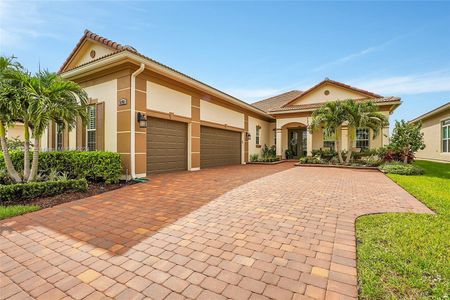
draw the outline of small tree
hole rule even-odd
[[[396,121],[395,126],[391,138],[390,144],[393,149],[400,152],[402,154],[404,163],[408,163],[408,155],[413,154],[419,150],[423,150],[426,146],[423,139],[424,134],[420,131],[422,126],[422,123],[410,123],[403,120],[399,121]]]
[[[339,135],[338,129],[346,119],[346,112],[342,102],[336,101],[328,102],[319,108],[314,111],[312,115],[312,121],[310,125],[310,131],[312,132],[318,128],[322,127],[325,134],[329,136],[335,135],[336,150],[338,154],[339,163],[343,164],[343,160],[341,152],[340,136]]]

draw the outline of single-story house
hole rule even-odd
[[[320,130],[311,134],[307,129],[313,111],[327,101],[353,99],[360,101],[373,100],[387,117],[400,105],[400,98],[383,96],[328,79],[321,82],[305,91],[292,91],[251,104],[245,102],[156,61],[142,54],[132,47],[119,44],[87,30],[59,70],[60,76],[79,83],[90,97],[89,120],[85,125],[79,124],[72,132],[58,130],[54,125],[49,125],[48,132],[41,144],[48,149],[78,149],[115,151],[121,154],[125,172],[135,177],[164,171],[185,170],[192,171],[215,166],[247,163],[251,154],[260,154],[262,145],[275,145],[278,157],[284,157],[287,148],[297,157],[323,147],[332,148],[334,144],[332,137],[325,137]],[[359,129],[354,146],[360,148],[376,148],[389,143],[389,130],[386,126],[374,140],[366,128]],[[343,148],[347,146],[348,132],[347,126],[342,126]]]
[[[445,162],[450,162],[450,102],[447,103],[414,119],[409,122],[413,123],[422,122],[422,127],[421,131],[424,135],[425,149],[419,150],[416,154],[416,158],[419,159],[429,160]]]

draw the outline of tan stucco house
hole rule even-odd
[[[414,123],[421,122],[423,126],[421,130],[424,135],[425,149],[419,150],[416,154],[416,159],[421,159],[445,162],[450,162],[450,102],[449,102],[441,106],[414,119],[410,121]]]
[[[314,149],[333,146],[333,141],[318,131],[311,134],[306,130],[311,121],[311,112],[325,102],[340,99],[373,100],[387,117],[400,103],[400,97],[386,97],[327,79],[305,91],[293,91],[251,104],[246,103],[232,96],[145,56],[132,47],[119,44],[86,30],[82,37],[59,71],[64,78],[78,82],[90,96],[89,122],[70,132],[61,132],[54,126],[50,125],[42,144],[49,149],[69,149],[106,150],[120,153],[123,161],[124,171],[136,177],[163,171],[184,170],[195,170],[214,166],[247,163],[251,154],[259,154],[263,145],[276,145],[277,155],[284,157],[285,149],[290,149],[298,156],[309,153]],[[367,129],[361,128],[354,146],[362,148],[376,148],[388,143],[388,127],[375,140]],[[347,129],[344,125],[341,129],[345,146],[348,136]]]

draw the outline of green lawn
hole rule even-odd
[[[357,220],[356,228],[358,243],[358,276],[361,299],[449,299],[450,283],[450,164],[421,161],[416,161],[417,165],[425,169],[425,175],[419,176],[409,176],[389,174],[388,176],[434,211],[437,215],[397,214],[387,214],[363,216]]]
[[[14,205],[12,206],[0,206],[0,220],[8,218],[19,215],[38,210],[40,209],[40,207],[35,205]]]

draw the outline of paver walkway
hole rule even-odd
[[[72,298],[99,299],[111,298],[124,299],[179,299],[183,298],[202,299],[292,299],[349,299],[357,297],[354,219],[363,214],[382,212],[408,212],[431,213],[426,207],[379,172],[320,168],[291,167],[290,163],[271,166],[238,166],[212,169],[192,173],[184,172],[154,176],[150,182],[129,187],[0,222],[0,299],[23,299],[27,298],[50,299]]]

